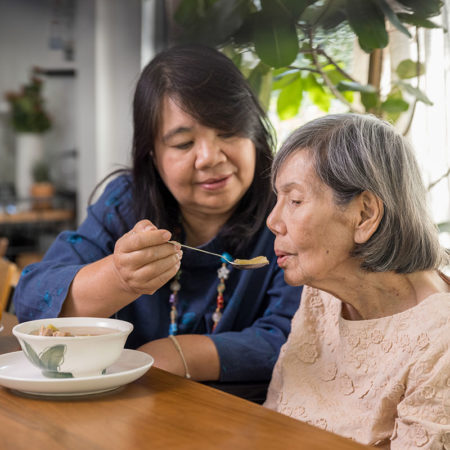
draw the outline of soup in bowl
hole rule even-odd
[[[133,325],[128,322],[116,319],[84,317],[63,317],[59,318],[42,319],[20,323],[11,330],[18,340],[24,353],[30,362],[40,369],[43,375],[50,378],[66,378],[99,376],[118,359],[122,352],[127,338],[133,329]]]

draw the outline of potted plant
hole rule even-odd
[[[14,130],[18,132],[35,133],[42,134],[51,128],[51,119],[45,108],[45,102],[42,96],[42,90],[43,84],[42,80],[35,75],[39,69],[34,68],[32,72],[28,83],[22,86],[21,90],[17,92],[11,91],[6,92],[5,97],[10,106],[11,118],[11,122]]]
[[[5,97],[10,107],[10,115],[12,127],[16,133],[16,172],[15,176],[16,194],[18,198],[27,198],[30,194],[30,188],[32,180],[32,169],[35,163],[43,158],[43,142],[42,135],[51,128],[52,122],[50,117],[45,108],[45,102],[42,93],[43,81],[35,75],[39,71],[35,67],[31,73],[29,81],[18,92],[12,91],[6,92]]]
[[[33,182],[30,189],[30,193],[32,198],[32,203],[33,209],[43,210],[44,209],[51,209],[55,189],[50,177],[50,172],[48,164],[43,160],[39,160],[34,165],[32,170]]]

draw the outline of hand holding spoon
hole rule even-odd
[[[185,248],[192,250],[197,251],[215,256],[225,260],[234,267],[241,270],[255,269],[260,268],[270,263],[265,256],[260,256],[250,259],[238,259],[231,261],[226,258],[222,255],[186,245],[185,244],[181,244],[175,241],[167,241],[170,243],[175,245],[177,244]]]

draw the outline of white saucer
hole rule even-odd
[[[38,368],[34,367],[27,359],[23,352],[19,351],[0,355],[0,385],[26,394],[45,396],[81,396],[101,393],[116,389],[141,377],[154,363],[154,359],[149,355],[140,351],[125,349],[117,361],[107,369],[104,375],[89,377],[53,379],[44,377]]]

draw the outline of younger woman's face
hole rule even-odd
[[[185,112],[170,98],[166,97],[163,102],[160,132],[155,142],[155,163],[162,179],[180,205],[181,211],[193,214],[208,214],[231,215],[234,208],[250,186],[253,180],[255,170],[256,152],[253,142],[247,138],[230,135],[222,131],[203,126]]]

